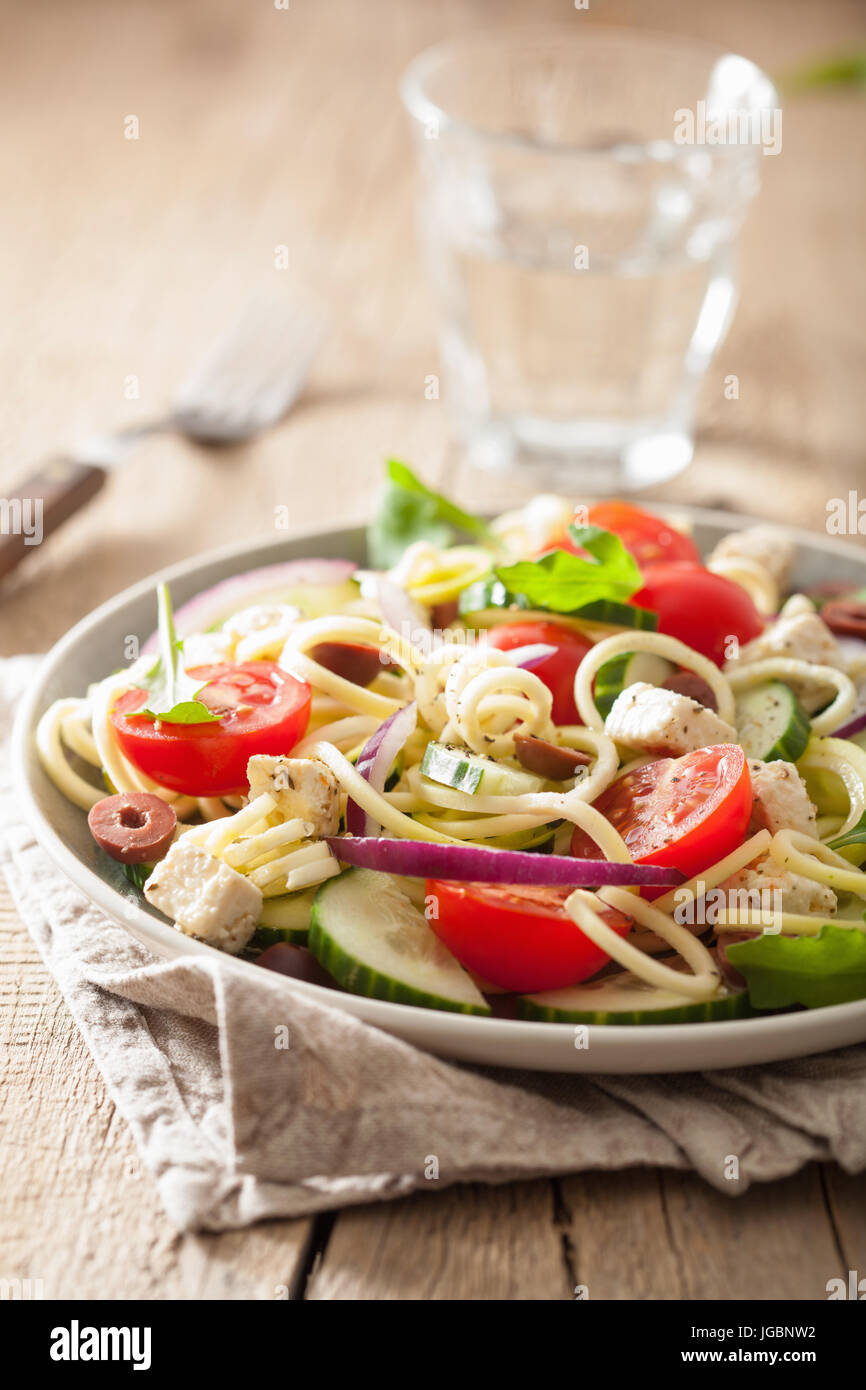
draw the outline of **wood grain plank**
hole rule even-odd
[[[589,1174],[567,1178],[562,1185],[563,1203],[569,1215],[569,1234],[578,1282],[587,1287],[589,1299],[712,1300],[814,1299],[825,1296],[826,1280],[838,1273],[838,1253],[824,1203],[818,1167],[813,1166],[788,1179],[770,1184],[757,1184],[740,1196],[729,1198],[710,1187],[694,1174],[634,1169],[621,1174]]]
[[[0,1056],[4,1060],[0,1093],[0,1147],[3,1175],[0,1185],[0,1278],[41,1280],[45,1298],[134,1299],[277,1299],[293,1296],[302,1273],[313,1228],[312,1220],[269,1222],[245,1231],[201,1236],[177,1234],[166,1220],[154,1183],[140,1163],[130,1132],[118,1115],[63,1000],[12,907],[5,884],[0,879]]]
[[[847,1174],[837,1165],[822,1165],[823,1188],[829,1215],[842,1265],[835,1273],[845,1279],[848,1271],[857,1271],[859,1279],[866,1279],[866,1177],[862,1174]],[[866,1295],[866,1283],[862,1291]]]
[[[396,1300],[407,1301],[547,1299],[568,1297],[568,1279],[560,1232],[555,1224],[553,1194],[550,1182],[538,1181],[488,1187],[471,1183],[378,1206],[355,1208],[340,1212],[324,1253],[309,1282],[306,1297],[315,1300]]]

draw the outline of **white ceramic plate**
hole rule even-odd
[[[168,579],[177,606],[220,580],[250,568],[300,556],[364,558],[364,533],[358,529],[309,534],[289,541],[269,541],[233,547],[178,565],[125,591],[78,624],[49,653],[19,711],[13,741],[14,773],[24,809],[45,851],[84,894],[155,953],[166,958],[212,950],[179,933],[141,899],[117,866],[98,850],[89,834],[84,813],[68,803],[45,775],[35,753],[33,733],[39,717],[55,698],[83,693],[89,683],[120,665],[124,637],[153,629],[155,580]],[[739,1066],[806,1055],[866,1040],[866,1001],[774,1017],[703,1024],[590,1028],[588,1047],[577,1047],[572,1026],[462,1016],[368,999],[275,975],[287,990],[299,990],[441,1055],[487,1064],[566,1072],[629,1073],[676,1072]],[[866,584],[866,554],[854,546],[805,532],[789,532],[799,545],[798,583],[805,586],[831,579]],[[682,509],[694,522],[696,540],[704,552],[734,524],[729,514]],[[226,956],[228,968],[249,972],[260,967]]]

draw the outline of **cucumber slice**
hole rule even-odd
[[[269,946],[283,942],[295,945],[307,945],[313,902],[318,891],[316,887],[264,900],[263,906],[257,929],[251,944],[255,948],[265,949]]]
[[[659,687],[675,669],[674,664],[650,652],[625,653],[606,662],[601,666],[596,677],[594,692],[596,706],[601,716],[606,717],[619,694],[630,685],[640,681]]]
[[[494,759],[475,754],[467,750],[431,741],[427,746],[421,764],[421,773],[432,781],[469,794],[482,792],[486,795],[507,796],[538,792],[545,789],[548,784],[544,779],[520,767],[515,761]]]
[[[811,734],[810,720],[791,689],[779,681],[769,681],[743,693],[736,699],[735,720],[740,744],[748,757],[765,761],[778,760],[796,762],[804,753]]]
[[[528,830],[481,838],[476,842],[482,846],[527,851],[552,852],[555,832],[561,822],[544,824]],[[418,811],[412,813],[412,818],[431,829],[442,828],[441,822],[450,819],[468,819],[467,813],[444,810],[437,810],[436,816]],[[479,815],[479,821],[485,818]]]
[[[557,821],[556,825],[549,823],[530,830],[485,838],[477,842],[485,846],[525,851],[537,851],[543,853],[552,853],[555,828],[561,823]]]
[[[529,602],[525,596],[511,594],[495,576],[489,575],[466,586],[458,597],[458,614],[461,618],[476,617],[488,609],[504,609],[511,608],[529,610]]]
[[[366,869],[350,869],[319,887],[313,906],[308,948],[339,984],[356,994],[412,1005],[467,1014],[489,1015],[491,1009],[467,973],[435,935],[423,915],[390,875]]]
[[[611,600],[598,600],[570,612],[569,616],[576,619],[612,626],[619,626],[639,630],[656,631],[658,626],[658,615],[652,611]]]
[[[658,615],[651,611],[610,600],[598,600],[566,613],[532,609],[524,595],[511,593],[495,576],[488,576],[467,586],[460,595],[458,601],[458,615],[471,626],[482,627],[492,626],[502,622],[504,617],[513,617],[514,621],[525,621],[535,617],[549,620],[594,622],[605,625],[655,631],[658,625]]]
[[[517,1000],[518,1017],[537,1021],[613,1025],[637,1025],[717,1021],[742,1017],[751,1012],[747,993],[732,991],[723,986],[713,999],[700,1002],[687,1001],[675,991],[653,987],[629,971],[581,985],[522,997]]]

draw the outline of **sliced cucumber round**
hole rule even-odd
[[[811,726],[809,717],[790,688],[780,681],[769,681],[740,694],[736,700],[735,721],[740,744],[748,757],[765,761],[780,760],[795,762],[803,755],[811,735]]]
[[[486,847],[491,847],[527,851],[552,852],[555,833],[561,821],[545,823],[533,828],[501,835],[480,837],[477,843]],[[433,816],[428,812],[416,811],[412,813],[412,818],[431,829],[447,829],[447,820],[452,819],[472,819],[466,813],[439,809]],[[485,817],[478,815],[479,829]]]
[[[543,778],[520,767],[515,761],[494,759],[473,753],[464,748],[456,748],[432,740],[427,746],[421,764],[421,773],[432,781],[469,794],[482,792],[486,795],[507,796],[538,792],[545,789],[547,784]]]
[[[251,943],[253,947],[262,949],[281,942],[297,945],[307,945],[313,902],[318,890],[317,886],[293,893],[265,899],[256,932]]]
[[[595,680],[594,695],[597,710],[605,718],[619,694],[630,685],[640,681],[659,687],[676,670],[672,663],[661,657],[649,652],[623,653],[607,661],[600,667]]]
[[[414,905],[391,875],[365,869],[350,869],[319,887],[313,906],[308,946],[321,965],[347,990],[360,995],[429,1008],[469,1014],[489,1015],[490,1008],[470,977],[432,931],[422,912]]]
[[[477,843],[485,846],[515,850],[549,853],[553,851],[555,832],[561,822],[546,823],[533,829],[480,839]]]
[[[461,618],[475,618],[486,610],[495,609],[529,609],[529,602],[524,596],[511,594],[502,582],[491,574],[466,586],[458,596],[458,613]]]
[[[572,987],[521,997],[517,1002],[518,1017],[537,1021],[613,1025],[638,1025],[718,1021],[743,1017],[750,1012],[747,992],[733,992],[723,985],[712,999],[700,1002],[690,1001],[672,990],[653,987],[629,971]]]
[[[617,626],[639,630],[656,631],[658,626],[658,615],[653,611],[607,599],[592,602],[570,612],[569,616],[575,619],[594,622],[608,626]]]

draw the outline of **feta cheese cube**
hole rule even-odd
[[[742,894],[748,894],[755,905],[761,902],[761,910],[771,912],[775,910],[792,913],[832,916],[836,912],[837,902],[835,893],[827,886],[800,875],[778,868],[767,856],[733,874],[719,886],[727,895],[729,909],[739,910],[743,904]]]
[[[317,759],[264,755],[256,755],[249,760],[247,768],[251,800],[264,793],[271,795],[276,802],[279,813],[287,820],[300,818],[313,824],[315,834],[322,837],[338,833],[340,810],[340,789],[336,777],[326,765]]]
[[[768,762],[750,759],[748,763],[751,777],[753,800],[749,834],[765,829],[773,833],[781,829],[789,829],[814,837],[816,836],[816,809],[809,796],[805,783],[793,764],[780,760]]]
[[[666,753],[677,756],[714,744],[737,742],[736,731],[716,714],[692,698],[643,682],[636,682],[621,692],[614,702],[605,722],[605,732],[619,744],[642,751]]]
[[[776,657],[792,658],[815,664],[828,665],[843,671],[847,669],[847,660],[834,635],[817,614],[813,612],[779,618],[759,636],[740,648],[738,657],[727,663],[726,669],[735,669],[746,663]]]
[[[233,646],[231,640],[226,634],[219,632],[189,634],[183,641],[183,661],[185,670],[190,670],[198,666],[231,660]]]
[[[789,539],[772,527],[759,525],[726,535],[717,544],[709,558],[708,564],[717,559],[745,559],[755,561],[766,569],[779,589],[784,589],[788,581],[796,552],[795,546]]]
[[[144,893],[147,900],[173,920],[182,932],[232,954],[240,952],[250,939],[260,918],[263,900],[260,889],[231,867],[195,844],[181,837],[145,882]]]

